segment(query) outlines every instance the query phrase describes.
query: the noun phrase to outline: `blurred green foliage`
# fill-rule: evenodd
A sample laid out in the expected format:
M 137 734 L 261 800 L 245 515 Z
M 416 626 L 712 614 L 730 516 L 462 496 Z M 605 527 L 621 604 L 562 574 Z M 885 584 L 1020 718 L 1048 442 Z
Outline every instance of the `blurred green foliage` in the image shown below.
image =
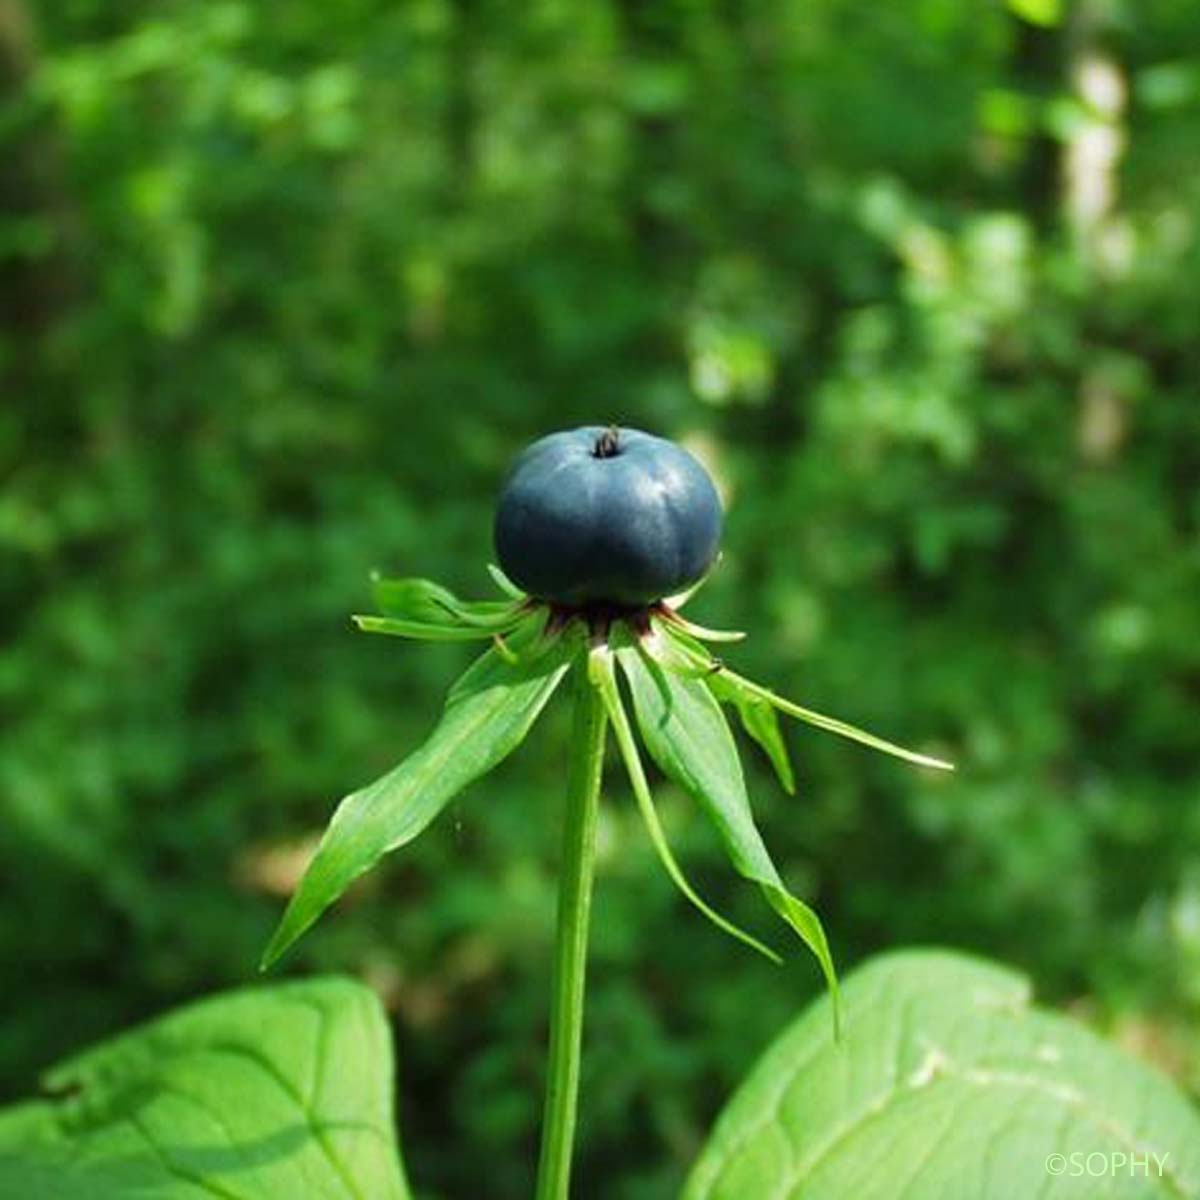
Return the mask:
M 487 595 L 491 504 L 510 456 L 549 429 L 609 419 L 682 438 L 708 460 L 728 493 L 726 560 L 693 615 L 753 631 L 730 661 L 810 704 L 960 761 L 956 779 L 933 778 L 808 730 L 792 730 L 801 793 L 789 800 L 748 748 L 754 804 L 787 878 L 820 908 L 842 963 L 902 942 L 952 942 L 1018 963 L 1050 998 L 1091 997 L 1102 1015 L 1133 1014 L 1152 1049 L 1195 1086 L 1200 995 L 1200 234 L 1200 9 L 1188 0 L 896 0 L 701 0 L 250 4 L 244 0 L 0 0 L 0 620 L 0 956 L 6 981 L 0 1083 L 12 1095 L 64 1052 L 187 996 L 247 980 L 296 872 L 295 858 L 342 794 L 391 765 L 427 732 L 466 649 L 386 644 L 349 631 L 370 568 L 436 577 L 468 595 Z M 338 908 L 289 960 L 288 970 L 347 969 L 378 985 L 398 1019 L 405 1155 L 430 1195 L 527 1195 L 536 1136 L 566 719 L 558 705 L 517 755 Z M 775 972 L 699 920 L 662 877 L 615 771 L 602 829 L 579 1172 L 592 1196 L 669 1196 L 730 1084 L 820 981 L 806 956 Z M 663 784 L 664 818 L 697 883 L 739 920 L 762 929 L 755 896 L 732 880 L 702 822 Z

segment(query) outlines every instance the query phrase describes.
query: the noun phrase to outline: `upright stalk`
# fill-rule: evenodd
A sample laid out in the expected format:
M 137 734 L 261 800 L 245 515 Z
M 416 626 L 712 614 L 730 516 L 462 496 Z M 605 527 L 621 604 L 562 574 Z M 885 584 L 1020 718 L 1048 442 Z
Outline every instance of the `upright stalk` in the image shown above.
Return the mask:
M 599 690 L 590 683 L 585 660 L 574 667 L 576 694 L 561 860 L 553 986 L 551 1002 L 549 1055 L 536 1200 L 567 1200 L 576 1120 L 585 984 L 588 926 L 594 866 L 594 846 L 606 728 L 605 708 Z

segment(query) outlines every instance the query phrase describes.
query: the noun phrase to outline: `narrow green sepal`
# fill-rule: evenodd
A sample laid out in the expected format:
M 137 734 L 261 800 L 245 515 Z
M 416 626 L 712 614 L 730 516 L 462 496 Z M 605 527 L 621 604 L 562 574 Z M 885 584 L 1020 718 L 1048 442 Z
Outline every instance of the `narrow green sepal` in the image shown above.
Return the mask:
M 746 702 L 764 702 L 781 712 L 814 726 L 914 764 L 949 771 L 955 770 L 954 763 L 899 746 L 849 723 L 803 707 L 732 671 L 685 631 L 660 620 L 651 623 L 655 638 L 642 640 L 650 655 L 677 675 L 690 674 L 695 676 L 722 677 L 721 691 L 723 699 L 743 698 Z
M 350 618 L 360 631 L 434 642 L 445 641 L 459 641 L 486 640 L 495 636 L 496 632 L 490 628 L 471 625 L 431 624 L 391 617 L 360 614 L 355 614 Z
M 500 589 L 513 600 L 523 601 L 529 599 L 529 595 L 513 583 L 498 565 L 489 562 L 487 569 L 493 580 Z
M 744 631 L 731 631 L 711 629 L 691 621 L 665 603 L 656 619 L 672 625 L 696 639 L 702 641 L 731 643 L 744 640 L 747 636 Z
M 800 706 L 769 690 L 722 667 L 721 673 L 727 685 L 747 697 L 761 699 L 780 711 L 814 726 L 914 764 L 946 771 L 956 770 L 953 763 L 900 746 L 843 721 Z
M 453 628 L 478 628 L 485 631 L 502 630 L 512 625 L 522 614 L 523 604 L 514 600 L 464 601 L 442 585 L 424 578 L 384 578 L 376 573 L 371 576 L 373 597 L 383 617 L 414 625 Z M 420 634 L 406 634 L 403 636 L 424 636 Z

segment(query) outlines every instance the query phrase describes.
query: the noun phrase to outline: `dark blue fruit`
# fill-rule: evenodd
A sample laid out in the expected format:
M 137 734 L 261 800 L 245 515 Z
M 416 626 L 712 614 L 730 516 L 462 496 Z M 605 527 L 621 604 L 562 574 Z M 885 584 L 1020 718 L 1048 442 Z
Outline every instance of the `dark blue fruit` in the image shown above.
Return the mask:
M 685 589 L 704 575 L 717 555 L 722 522 L 720 501 L 708 473 L 689 452 L 671 442 L 634 429 L 589 426 L 548 435 L 531 444 L 516 460 L 503 487 L 495 515 L 494 542 L 501 567 L 514 582 L 535 597 L 571 606 L 612 605 L 623 607 L 643 606 Z

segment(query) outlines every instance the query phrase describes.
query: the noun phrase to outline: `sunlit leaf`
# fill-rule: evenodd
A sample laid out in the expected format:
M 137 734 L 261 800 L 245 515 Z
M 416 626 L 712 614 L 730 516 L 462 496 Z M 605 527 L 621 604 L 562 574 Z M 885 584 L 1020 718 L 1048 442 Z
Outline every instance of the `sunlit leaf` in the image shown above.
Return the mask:
M 1074 1021 L 1031 1007 L 1029 987 L 1020 974 L 958 953 L 921 950 L 884 955 L 853 972 L 843 984 L 848 1036 L 836 1047 L 825 1038 L 827 998 L 814 1003 L 771 1046 L 722 1114 L 685 1187 L 682 1200 L 735 1200 L 774 1196 L 877 1200 L 969 1197 L 990 1200 L 1037 1196 L 1040 1200 L 1159 1200 L 1200 1195 L 1200 1117 L 1165 1077 L 1118 1052 Z
M 46 1082 L 54 1097 L 0 1112 L 0 1196 L 17 1200 L 182 1200 L 357 1200 L 409 1200 L 395 1137 L 392 1052 L 387 1022 L 375 994 L 351 980 L 316 979 L 226 994 L 196 1003 L 95 1047 L 49 1072 Z

